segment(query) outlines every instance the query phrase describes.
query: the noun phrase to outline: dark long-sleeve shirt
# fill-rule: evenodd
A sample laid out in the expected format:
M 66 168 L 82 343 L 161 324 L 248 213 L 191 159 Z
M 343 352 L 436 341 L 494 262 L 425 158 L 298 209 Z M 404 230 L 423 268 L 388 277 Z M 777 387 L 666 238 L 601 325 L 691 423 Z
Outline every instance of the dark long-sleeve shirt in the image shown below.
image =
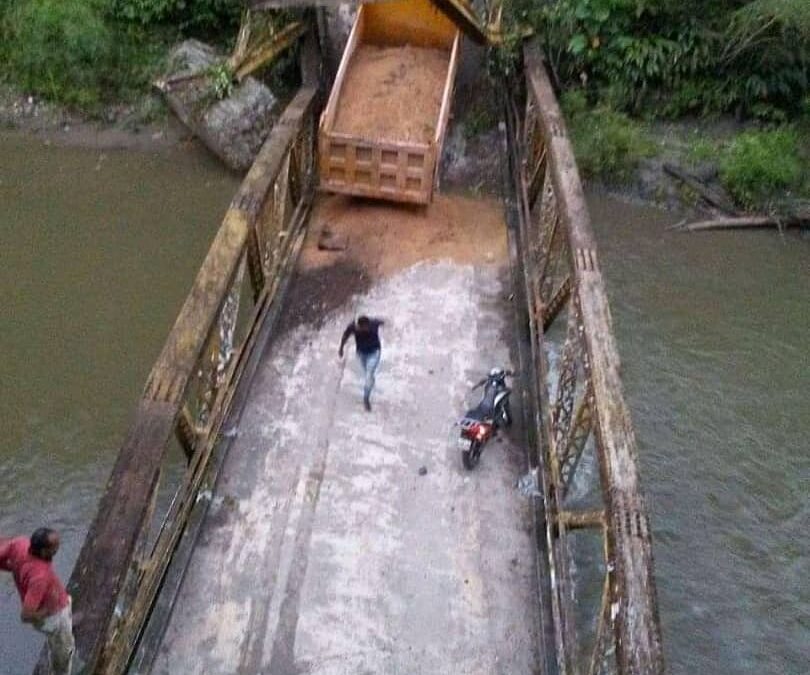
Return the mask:
M 357 351 L 364 354 L 370 354 L 381 349 L 381 345 L 379 337 L 379 327 L 384 324 L 384 321 L 376 319 L 370 319 L 368 330 L 364 331 L 358 329 L 355 322 L 350 323 L 345 330 L 342 337 L 340 346 L 341 350 L 350 336 L 354 335 L 356 347 Z

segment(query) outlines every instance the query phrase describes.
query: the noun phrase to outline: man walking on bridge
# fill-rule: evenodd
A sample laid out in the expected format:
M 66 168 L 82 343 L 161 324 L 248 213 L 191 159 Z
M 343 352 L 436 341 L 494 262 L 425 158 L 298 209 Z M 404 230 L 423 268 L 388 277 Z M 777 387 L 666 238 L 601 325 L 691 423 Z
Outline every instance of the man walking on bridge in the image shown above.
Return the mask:
M 384 325 L 384 321 L 379 319 L 371 319 L 366 316 L 359 316 L 357 320 L 349 324 L 345 330 L 341 339 L 339 350 L 339 357 L 343 358 L 344 346 L 350 336 L 354 335 L 357 355 L 364 369 L 365 379 L 363 394 L 364 407 L 367 411 L 371 411 L 370 396 L 375 383 L 375 373 L 380 361 L 381 351 L 381 345 L 379 337 L 379 327 Z
M 71 599 L 52 568 L 52 559 L 58 550 L 60 542 L 58 533 L 48 528 L 39 528 L 29 537 L 20 537 L 9 539 L 0 538 L 0 570 L 11 572 L 22 603 L 21 620 L 47 636 L 52 675 L 70 675 L 75 646 L 72 630 Z

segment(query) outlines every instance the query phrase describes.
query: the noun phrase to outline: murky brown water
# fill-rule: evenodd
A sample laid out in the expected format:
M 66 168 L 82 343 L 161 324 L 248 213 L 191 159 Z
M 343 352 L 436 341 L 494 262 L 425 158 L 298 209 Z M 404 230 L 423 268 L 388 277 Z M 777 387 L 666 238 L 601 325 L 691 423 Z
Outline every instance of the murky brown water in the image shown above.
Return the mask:
M 46 147 L 39 141 L 0 131 L 0 451 L 0 536 L 29 532 L 45 522 L 63 531 L 63 546 L 56 563 L 63 578 L 69 574 L 147 374 L 173 322 L 238 182 L 198 148 L 179 148 L 155 154 Z M 9 574 L 0 575 L 0 674 L 28 673 L 38 653 L 39 636 L 19 623 L 19 604 Z
M 642 478 L 652 511 L 657 577 L 668 667 L 673 674 L 802 674 L 810 672 L 810 490 L 810 238 L 791 233 L 783 239 L 774 231 L 680 234 L 663 231 L 680 217 L 591 195 L 591 213 L 597 232 L 623 365 L 623 377 L 638 436 Z

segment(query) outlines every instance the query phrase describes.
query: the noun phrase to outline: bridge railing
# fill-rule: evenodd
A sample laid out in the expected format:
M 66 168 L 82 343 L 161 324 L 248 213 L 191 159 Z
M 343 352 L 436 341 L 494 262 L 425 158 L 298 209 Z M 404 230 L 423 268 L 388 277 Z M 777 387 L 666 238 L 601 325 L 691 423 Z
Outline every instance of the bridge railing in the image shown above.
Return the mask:
M 520 243 L 528 303 L 531 358 L 537 381 L 531 384 L 539 403 L 534 421 L 545 510 L 551 613 L 559 673 L 662 673 L 664 669 L 648 515 L 639 484 L 636 443 L 630 415 L 623 395 L 619 359 L 597 247 L 571 145 L 539 48 L 531 44 L 524 50 L 525 110 L 512 109 L 513 144 L 518 148 L 517 184 Z
M 232 202 L 150 376 L 68 585 L 74 599 L 74 631 L 80 656 L 91 665 L 86 672 L 110 674 L 124 673 L 192 509 L 210 477 L 212 460 L 239 383 L 258 342 L 259 331 L 283 280 L 288 276 L 300 248 L 312 194 L 317 88 L 305 86 L 298 92 L 273 129 Z M 169 477 L 165 461 L 176 438 L 185 453 L 186 464 L 166 495 Z M 168 502 L 163 513 L 158 507 Z

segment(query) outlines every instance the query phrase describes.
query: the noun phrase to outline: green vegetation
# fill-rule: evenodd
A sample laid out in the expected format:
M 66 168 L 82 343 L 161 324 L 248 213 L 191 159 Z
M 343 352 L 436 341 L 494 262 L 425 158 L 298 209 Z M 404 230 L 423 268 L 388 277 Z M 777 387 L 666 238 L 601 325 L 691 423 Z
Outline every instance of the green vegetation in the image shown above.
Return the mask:
M 668 148 L 689 164 L 709 163 L 718 165 L 720 180 L 739 203 L 750 208 L 768 208 L 777 196 L 810 197 L 810 46 L 810 2 L 806 0 L 555 0 L 507 0 L 507 46 L 517 47 L 514 37 L 531 29 L 542 41 L 556 86 L 565 93 L 562 102 L 582 174 L 609 180 L 625 177 L 652 148 L 644 121 L 732 114 L 744 130 L 725 140 L 707 139 L 693 140 L 686 149 Z M 501 63 L 510 49 L 498 56 Z
M 98 91 L 104 86 L 106 73 L 95 67 L 99 63 L 110 63 L 113 58 L 113 42 L 111 32 L 91 6 L 77 0 L 40 0 L 22 4 L 11 10 L 7 18 L 10 36 L 7 58 L 9 67 L 13 69 L 20 84 L 27 90 L 78 105 L 89 105 L 96 102 Z
M 643 158 L 653 154 L 654 147 L 643 125 L 605 104 L 589 107 L 584 93 L 580 90 L 571 90 L 562 96 L 561 104 L 569 126 L 569 131 L 576 155 L 579 169 L 585 177 L 594 177 L 613 182 L 627 178 Z
M 686 157 L 687 161 L 692 164 L 699 164 L 705 162 L 710 162 L 716 160 L 722 144 L 718 142 L 702 137 L 693 138 L 687 148 Z
M 738 201 L 747 207 L 763 207 L 773 201 L 775 195 L 803 189 L 802 182 L 810 165 L 804 162 L 799 152 L 799 135 L 793 128 L 783 127 L 778 129 L 759 131 L 748 131 L 739 135 L 723 149 L 720 160 L 720 175 L 724 184 Z
M 468 138 L 475 138 L 488 131 L 497 125 L 498 117 L 498 112 L 493 98 L 476 100 L 468 107 L 463 111 L 464 135 Z
M 138 24 L 144 27 L 167 26 L 175 26 L 181 34 L 191 34 L 202 37 L 217 38 L 223 35 L 231 35 L 237 26 L 243 3 L 238 0 L 106 0 L 109 15 L 114 19 L 126 23 Z
M 769 211 L 783 202 L 810 199 L 810 118 L 800 118 L 798 123 L 775 126 L 751 127 L 724 140 L 701 137 L 693 138 L 685 150 L 683 159 L 685 164 L 693 167 L 707 164 L 717 166 L 721 183 L 741 206 L 752 209 Z
M 223 62 L 212 67 L 210 71 L 211 83 L 214 95 L 216 99 L 221 100 L 230 96 L 233 88 L 234 78 L 234 74 L 227 63 Z
M 143 93 L 160 68 L 163 56 L 171 42 L 183 36 L 190 35 L 221 41 L 233 38 L 242 6 L 237 0 L 22 0 L 0 0 L 0 77 L 27 92 L 92 113 L 103 103 L 132 100 Z
M 778 122 L 784 121 L 797 113 L 808 90 L 810 63 L 810 4 L 805 0 L 559 0 L 549 3 L 532 0 L 510 0 L 510 19 L 515 25 L 528 24 L 543 38 L 550 62 L 561 86 L 584 85 L 590 101 L 606 102 L 618 110 L 638 114 L 675 117 L 687 113 L 726 113 Z

